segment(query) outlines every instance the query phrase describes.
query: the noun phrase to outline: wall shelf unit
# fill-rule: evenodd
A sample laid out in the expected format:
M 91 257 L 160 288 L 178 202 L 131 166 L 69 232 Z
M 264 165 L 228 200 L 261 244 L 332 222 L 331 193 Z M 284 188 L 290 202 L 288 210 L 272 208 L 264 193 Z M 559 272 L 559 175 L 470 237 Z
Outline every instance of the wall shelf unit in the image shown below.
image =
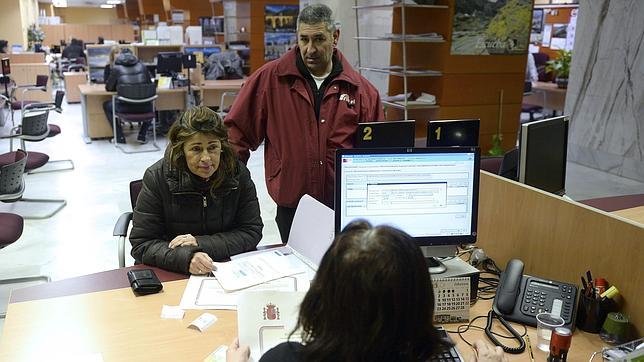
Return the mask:
M 424 44 L 446 44 L 444 36 L 434 32 L 419 32 L 409 31 L 406 22 L 406 9 L 411 12 L 420 9 L 449 9 L 448 5 L 427 5 L 409 4 L 404 1 L 378 4 L 360 5 L 358 0 L 354 0 L 354 6 L 356 22 L 356 35 L 358 59 L 358 69 L 362 71 L 382 73 L 401 78 L 403 85 L 401 94 L 405 95 L 416 93 L 421 93 L 428 90 L 416 87 L 412 88 L 407 78 L 430 78 L 442 77 L 442 72 L 427 66 L 427 64 L 410 64 L 407 56 L 408 46 L 416 46 Z M 401 12 L 401 25 L 398 29 L 395 25 L 392 33 L 380 35 L 361 35 L 360 22 L 360 11 L 378 10 L 385 11 L 390 10 L 393 17 L 394 9 Z M 360 43 L 364 41 L 384 41 L 397 44 L 401 53 L 401 59 L 397 61 L 391 60 L 392 65 L 386 66 L 379 66 L 371 64 L 363 64 Z M 406 121 L 410 119 L 408 111 L 414 109 L 439 109 L 440 105 L 430 103 L 411 100 L 406 97 L 399 101 L 389 101 L 382 98 L 382 103 L 387 108 L 402 110 Z M 425 48 L 425 52 L 434 50 Z M 392 53 L 399 50 L 392 49 Z

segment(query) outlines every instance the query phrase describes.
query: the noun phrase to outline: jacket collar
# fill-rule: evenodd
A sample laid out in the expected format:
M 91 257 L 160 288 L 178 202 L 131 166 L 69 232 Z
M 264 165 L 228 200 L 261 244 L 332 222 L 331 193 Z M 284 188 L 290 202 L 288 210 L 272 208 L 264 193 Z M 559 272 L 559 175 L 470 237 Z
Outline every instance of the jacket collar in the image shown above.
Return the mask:
M 278 77 L 295 76 L 304 80 L 305 79 L 298 69 L 297 64 L 297 57 L 300 57 L 299 47 L 295 46 L 276 61 L 277 63 L 277 73 Z M 340 51 L 336 47 L 333 57 L 341 62 L 343 71 L 333 80 L 340 80 L 345 81 L 357 87 L 361 86 L 361 80 L 359 74 L 353 69 Z

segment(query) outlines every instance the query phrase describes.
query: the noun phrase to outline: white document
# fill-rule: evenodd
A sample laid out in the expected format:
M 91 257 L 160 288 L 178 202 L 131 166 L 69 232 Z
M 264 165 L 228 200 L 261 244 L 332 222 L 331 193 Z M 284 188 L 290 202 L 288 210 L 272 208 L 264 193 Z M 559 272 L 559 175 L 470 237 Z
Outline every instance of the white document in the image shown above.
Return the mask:
M 163 305 L 161 314 L 161 318 L 164 319 L 183 319 L 185 313 L 183 309 L 177 306 L 173 306 Z
M 180 303 L 180 308 L 185 309 L 211 309 L 236 310 L 238 302 L 239 294 L 243 291 L 233 292 L 226 292 L 215 278 L 211 277 L 192 275 L 189 280 Z M 243 290 L 246 291 L 262 291 L 266 290 L 291 292 L 300 291 L 308 291 L 310 284 L 307 273 L 302 273 L 294 275 L 278 279 Z
M 544 27 L 543 37 L 542 42 L 542 46 L 546 47 L 550 47 L 551 37 L 552 29 L 552 25 L 550 24 L 546 24 Z
M 258 361 L 265 352 L 277 345 L 288 340 L 293 341 L 300 341 L 300 333 L 294 333 L 289 340 L 290 333 L 295 327 L 300 304 L 306 293 L 300 292 L 245 292 L 241 294 L 238 307 L 238 332 L 240 345 L 250 345 L 252 360 Z
M 274 249 L 267 249 L 238 255 L 230 258 L 233 260 L 249 255 L 254 255 L 271 251 L 278 250 L 282 253 L 288 255 L 293 254 L 300 262 L 298 263 L 307 265 L 310 279 L 312 279 L 323 256 L 333 242 L 335 234 L 335 226 L 334 211 L 312 197 L 308 195 L 304 195 L 300 200 L 295 214 L 290 232 L 287 246 Z M 298 264 L 294 259 L 291 263 Z
M 216 268 L 213 273 L 225 291 L 234 291 L 243 289 L 287 276 L 307 271 L 293 264 L 292 257 L 277 250 L 269 250 L 268 252 L 246 256 L 223 263 L 213 262 Z

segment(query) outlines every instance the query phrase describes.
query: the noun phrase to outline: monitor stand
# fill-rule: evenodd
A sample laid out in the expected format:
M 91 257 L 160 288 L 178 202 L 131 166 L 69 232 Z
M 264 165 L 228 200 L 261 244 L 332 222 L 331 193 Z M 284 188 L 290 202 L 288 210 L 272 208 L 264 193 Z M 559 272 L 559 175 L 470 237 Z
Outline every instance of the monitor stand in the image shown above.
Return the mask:
M 456 254 L 456 246 L 452 245 L 445 246 L 422 246 L 420 247 L 427 264 L 430 274 L 438 274 L 443 273 L 448 269 L 442 262 L 437 259 L 439 257 L 454 257 Z

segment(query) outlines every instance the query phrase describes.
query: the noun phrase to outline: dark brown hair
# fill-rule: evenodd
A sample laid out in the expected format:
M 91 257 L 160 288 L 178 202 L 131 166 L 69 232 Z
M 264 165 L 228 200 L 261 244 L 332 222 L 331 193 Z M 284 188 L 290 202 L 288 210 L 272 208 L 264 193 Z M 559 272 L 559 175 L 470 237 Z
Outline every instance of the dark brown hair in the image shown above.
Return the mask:
M 219 167 L 211 179 L 212 183 L 211 187 L 211 191 L 217 188 L 227 179 L 234 176 L 237 171 L 237 163 L 235 154 L 228 140 L 227 128 L 222 119 L 218 114 L 207 107 L 203 106 L 197 106 L 181 114 L 171 127 L 168 134 L 169 142 L 167 154 L 169 158 L 171 165 L 182 172 L 187 170 L 187 165 L 183 148 L 186 141 L 195 134 L 200 133 L 215 136 L 221 143 L 221 150 Z
M 297 329 L 301 327 L 304 361 L 424 361 L 445 348 L 445 344 L 439 337 L 432 323 L 433 318 L 434 298 L 430 276 L 422 253 L 411 237 L 398 229 L 386 226 L 372 227 L 367 221 L 359 221 L 348 225 L 336 238 L 322 260 L 314 280 L 300 307 Z

